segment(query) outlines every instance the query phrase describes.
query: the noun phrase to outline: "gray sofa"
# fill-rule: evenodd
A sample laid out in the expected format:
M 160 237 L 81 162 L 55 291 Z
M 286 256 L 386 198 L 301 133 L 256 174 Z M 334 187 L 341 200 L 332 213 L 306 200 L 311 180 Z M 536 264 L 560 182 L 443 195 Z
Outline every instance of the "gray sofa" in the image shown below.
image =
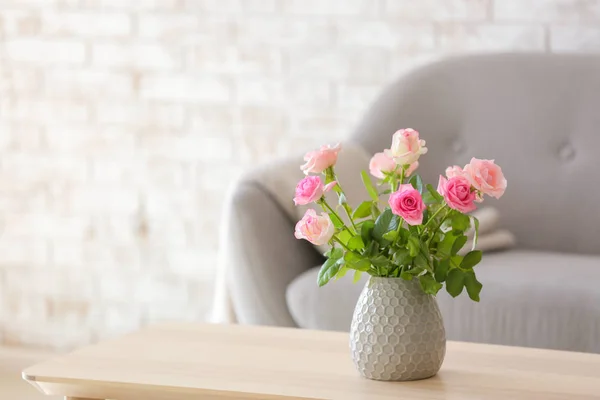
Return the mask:
M 438 297 L 449 339 L 592 352 L 600 351 L 600 56 L 582 55 L 500 54 L 456 57 L 424 67 L 409 74 L 390 86 L 372 106 L 349 139 L 372 154 L 389 146 L 391 134 L 400 127 L 414 127 L 427 139 L 429 151 L 421 164 L 420 173 L 427 182 L 437 183 L 437 175 L 449 165 L 467 163 L 471 156 L 494 158 L 502 166 L 508 181 L 508 189 L 502 200 L 489 202 L 501 212 L 501 225 L 518 237 L 517 249 L 486 254 L 477 274 L 484 286 L 481 303 L 473 303 L 465 295 L 453 300 L 441 291 Z M 237 319 L 241 323 L 338 330 L 348 330 L 353 308 L 362 286 L 343 279 L 320 289 L 316 288 L 316 270 L 324 259 L 308 242 L 294 239 L 293 232 L 295 219 L 273 192 L 252 172 L 243 178 L 230 198 L 224 232 L 229 244 L 226 250 L 233 258 L 228 275 L 228 286 Z

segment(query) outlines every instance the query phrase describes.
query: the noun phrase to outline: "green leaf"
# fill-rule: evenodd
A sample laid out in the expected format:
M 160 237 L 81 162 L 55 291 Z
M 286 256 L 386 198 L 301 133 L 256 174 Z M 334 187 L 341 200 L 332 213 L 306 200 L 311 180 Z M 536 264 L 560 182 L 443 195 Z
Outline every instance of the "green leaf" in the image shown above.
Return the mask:
M 452 269 L 449 273 L 446 280 L 446 290 L 452 297 L 456 297 L 462 292 L 464 284 L 464 274 L 461 270 L 457 269 Z
M 418 276 L 423 273 L 424 270 L 422 268 L 414 267 L 412 269 L 406 270 L 401 273 L 401 277 L 404 279 L 411 280 L 406 278 L 408 276 L 412 277 L 411 278 L 415 276 Z
M 396 230 L 398 226 L 399 220 L 397 216 L 393 214 L 388 207 L 376 220 L 373 232 L 373 237 L 379 240 L 383 240 L 383 234 L 393 230 Z
M 480 250 L 476 250 L 470 252 L 465 255 L 460 265 L 461 268 L 466 269 L 471 269 L 481 261 L 482 257 L 482 253 Z
M 332 248 L 324 254 L 326 258 L 331 258 L 336 260 L 340 258 L 344 255 L 343 250 L 340 248 Z
M 420 175 L 416 174 L 410 177 L 409 182 L 413 187 L 421 193 L 423 192 L 423 183 L 421 178 Z
M 373 217 L 375 219 L 379 217 L 381 213 L 378 207 L 376 202 L 372 202 L 371 207 L 371 213 Z
M 450 261 L 449 259 L 446 259 L 442 260 L 438 263 L 436 263 L 434 271 L 435 277 L 435 279 L 439 282 L 443 282 L 447 279 L 448 273 L 450 266 Z
M 335 259 L 328 259 L 322 266 L 318 274 L 318 278 L 317 282 L 320 287 L 326 284 L 339 272 L 340 266 Z
M 427 184 L 426 187 L 427 190 L 430 195 L 438 202 L 439 202 L 443 201 L 443 197 L 437 192 L 431 184 Z
M 429 259 L 430 257 L 430 252 L 428 247 L 426 244 L 426 243 L 421 242 L 420 251 L 425 257 Z
M 385 233 L 382 237 L 386 240 L 392 242 L 397 238 L 398 234 L 398 232 L 394 230 L 395 231 L 390 231 Z
M 477 218 L 473 217 L 471 217 L 473 221 L 474 229 L 474 236 L 472 250 L 475 250 L 478 240 L 479 232 L 479 221 Z
M 459 268 L 461 263 L 462 263 L 463 258 L 464 257 L 459 255 L 455 255 L 450 257 L 450 263 L 451 267 L 458 268 Z
M 410 265 L 412 260 L 412 258 L 409 253 L 410 252 L 406 249 L 400 249 L 394 254 L 393 259 L 394 264 L 402 266 L 403 265 Z
M 463 235 L 457 237 L 452 246 L 451 251 L 451 255 L 456 255 L 461 248 L 466 244 L 467 240 L 467 236 Z
M 377 267 L 386 267 L 389 265 L 390 261 L 386 256 L 381 255 L 374 257 L 370 258 L 370 263 Z
M 416 267 L 412 267 L 408 272 L 415 276 L 422 274 L 424 271 L 424 269 L 422 268 Z
M 414 259 L 414 265 L 419 268 L 426 270 L 430 269 L 429 262 L 425 256 L 420 252 L 419 252 Z
M 463 232 L 469 228 L 470 224 L 470 217 L 457 211 L 453 213 L 452 220 L 452 229 L 454 230 L 461 231 Z
M 344 259 L 348 268 L 356 270 L 364 271 L 368 271 L 371 265 L 370 261 L 366 258 L 352 251 L 348 251 L 344 256 Z
M 360 229 L 361 237 L 363 241 L 363 243 L 367 244 L 367 243 L 371 242 L 371 235 L 374 228 L 375 224 L 373 221 L 369 220 L 363 222 Z
M 337 234 L 338 239 L 345 245 L 347 245 L 348 241 L 353 237 L 351 233 L 346 230 L 343 230 Z
M 367 172 L 363 170 L 362 172 L 361 170 L 361 177 L 364 185 L 369 195 L 373 200 L 374 202 L 378 202 L 378 198 L 377 191 L 372 182 Z
M 359 254 L 351 251 L 347 251 L 344 255 L 344 259 L 346 262 L 350 264 L 355 263 L 360 261 L 365 258 L 363 257 Z
M 335 276 L 335 279 L 338 280 L 342 278 L 346 275 L 349 270 L 344 264 L 339 270 Z
M 433 234 L 430 240 L 431 240 L 431 244 L 435 247 L 437 253 L 439 243 L 442 241 L 445 236 L 444 232 L 438 231 L 434 233 Z
M 353 214 L 352 213 L 352 218 L 357 219 L 363 218 L 367 217 L 371 215 L 371 208 L 372 202 L 370 201 L 363 201 L 355 210 Z
M 423 212 L 423 216 L 422 225 L 426 225 L 429 219 L 430 215 L 429 211 L 426 207 Z
M 363 258 L 355 262 L 349 263 L 347 264 L 348 268 L 356 270 L 365 272 L 369 270 L 371 266 L 371 262 L 367 259 Z
M 433 295 L 436 295 L 443 285 L 435 280 L 431 275 L 431 274 L 420 275 L 419 280 L 422 288 L 425 293 Z
M 347 246 L 349 249 L 354 250 L 360 250 L 364 249 L 365 246 L 361 236 L 354 236 L 348 241 Z
M 429 192 L 425 192 L 422 196 L 423 201 L 426 205 L 430 205 L 436 203 L 437 203 L 437 201 Z
M 441 258 L 445 258 L 451 256 L 453 245 L 457 238 L 452 232 L 447 232 L 442 240 L 438 243 L 437 250 L 437 255 Z
M 410 233 L 407 229 L 401 228 L 399 231 L 399 238 L 395 241 L 397 241 L 397 244 L 406 244 L 410 235 Z
M 413 279 L 413 275 L 408 271 L 403 271 L 400 275 L 401 278 L 405 280 L 409 281 Z
M 479 302 L 480 300 L 479 294 L 480 294 L 482 288 L 482 284 L 477 280 L 474 271 L 469 271 L 464 274 L 464 284 L 467 290 L 469 297 L 474 301 Z
M 378 255 L 379 253 L 379 243 L 376 241 L 371 241 L 371 242 L 368 247 L 364 254 L 369 256 L 369 257 Z
M 358 270 L 356 270 L 354 274 L 353 281 L 353 283 L 357 283 L 360 279 L 362 274 L 362 271 Z
M 421 244 L 419 238 L 415 236 L 410 236 L 408 239 L 407 246 L 409 253 L 411 257 L 416 257 L 419 252 Z
M 328 214 L 336 229 L 342 229 L 344 228 L 344 224 L 342 220 L 338 218 L 335 214 L 331 213 Z
M 345 195 L 344 193 L 340 193 L 338 196 L 338 204 L 340 205 L 347 204 L 347 200 Z

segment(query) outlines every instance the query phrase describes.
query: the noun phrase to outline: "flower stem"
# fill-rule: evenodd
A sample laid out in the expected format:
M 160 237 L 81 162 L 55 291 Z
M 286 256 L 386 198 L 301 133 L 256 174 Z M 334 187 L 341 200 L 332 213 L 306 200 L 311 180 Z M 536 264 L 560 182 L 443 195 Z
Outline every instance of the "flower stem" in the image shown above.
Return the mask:
M 394 246 L 397 242 L 400 236 L 400 232 L 403 226 L 404 222 L 403 217 L 402 219 L 399 215 L 399 221 L 398 226 L 396 230 L 396 231 L 398 234 L 394 240 L 393 242 Z
M 434 220 L 435 220 L 435 218 L 440 212 L 446 208 L 446 205 L 444 204 L 430 217 L 425 225 L 423 225 L 423 229 L 425 229 L 430 222 Z
M 346 204 L 342 204 L 342 206 L 353 228 L 357 234 L 358 230 L 354 222 L 348 209 Z M 333 172 L 333 176 L 336 182 L 337 187 L 338 187 L 341 194 L 342 195 L 346 198 L 346 195 L 343 189 L 335 172 Z
M 436 227 L 432 232 L 433 233 L 432 235 L 427 242 L 427 246 L 429 247 L 431 242 L 435 235 L 435 232 L 440 229 L 441 226 L 448 216 L 451 210 L 451 209 L 448 208 L 448 209 L 444 216 Z M 445 208 L 445 205 L 444 207 L 441 208 Z
M 340 217 L 335 211 L 326 201 L 324 198 L 321 198 L 317 203 L 321 205 L 324 210 L 327 211 L 331 212 L 338 220 L 342 222 L 343 226 L 343 228 L 349 232 L 351 234 L 355 234 L 355 232 L 353 232 L 345 225 L 343 221 Z
M 358 230 L 354 222 L 348 209 L 346 205 L 342 205 L 342 206 L 345 211 L 346 215 L 347 215 L 350 222 L 356 234 L 357 232 L 358 234 Z
M 404 184 L 405 172 L 404 166 L 401 166 L 400 177 L 398 185 L 398 187 L 394 190 L 398 190 L 399 186 L 403 184 Z
M 338 242 L 346 251 L 351 252 L 352 252 L 338 237 L 334 235 L 333 237 L 334 241 Z

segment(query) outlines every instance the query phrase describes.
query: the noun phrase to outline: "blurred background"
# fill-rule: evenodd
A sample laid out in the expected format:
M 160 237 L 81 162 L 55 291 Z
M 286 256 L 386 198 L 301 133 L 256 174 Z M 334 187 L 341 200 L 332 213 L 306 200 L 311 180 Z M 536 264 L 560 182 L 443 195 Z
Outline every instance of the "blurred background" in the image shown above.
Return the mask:
M 204 320 L 210 308 L 216 267 L 219 220 L 227 189 L 243 170 L 273 158 L 293 154 L 345 137 L 383 87 L 411 68 L 455 53 L 501 51 L 556 52 L 600 52 L 600 0 L 22 0 L 0 0 L 0 344 L 69 349 L 164 319 Z

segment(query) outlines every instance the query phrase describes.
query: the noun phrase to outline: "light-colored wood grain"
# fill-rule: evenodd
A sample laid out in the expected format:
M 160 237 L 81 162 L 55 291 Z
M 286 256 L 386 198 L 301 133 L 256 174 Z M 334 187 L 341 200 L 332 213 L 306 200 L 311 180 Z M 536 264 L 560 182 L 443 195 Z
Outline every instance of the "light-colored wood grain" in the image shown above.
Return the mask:
M 284 399 L 291 400 L 324 399 L 357 400 L 416 399 L 432 400 L 441 399 L 600 399 L 600 355 L 454 342 L 449 342 L 446 359 L 439 374 L 429 380 L 401 383 L 379 382 L 363 379 L 357 374 L 350 359 L 347 334 L 282 328 L 189 324 L 170 324 L 144 330 L 113 341 L 98 344 L 26 369 L 23 373 L 24 378 L 46 393 L 76 397 L 125 400 L 143 399 L 154 400 Z

